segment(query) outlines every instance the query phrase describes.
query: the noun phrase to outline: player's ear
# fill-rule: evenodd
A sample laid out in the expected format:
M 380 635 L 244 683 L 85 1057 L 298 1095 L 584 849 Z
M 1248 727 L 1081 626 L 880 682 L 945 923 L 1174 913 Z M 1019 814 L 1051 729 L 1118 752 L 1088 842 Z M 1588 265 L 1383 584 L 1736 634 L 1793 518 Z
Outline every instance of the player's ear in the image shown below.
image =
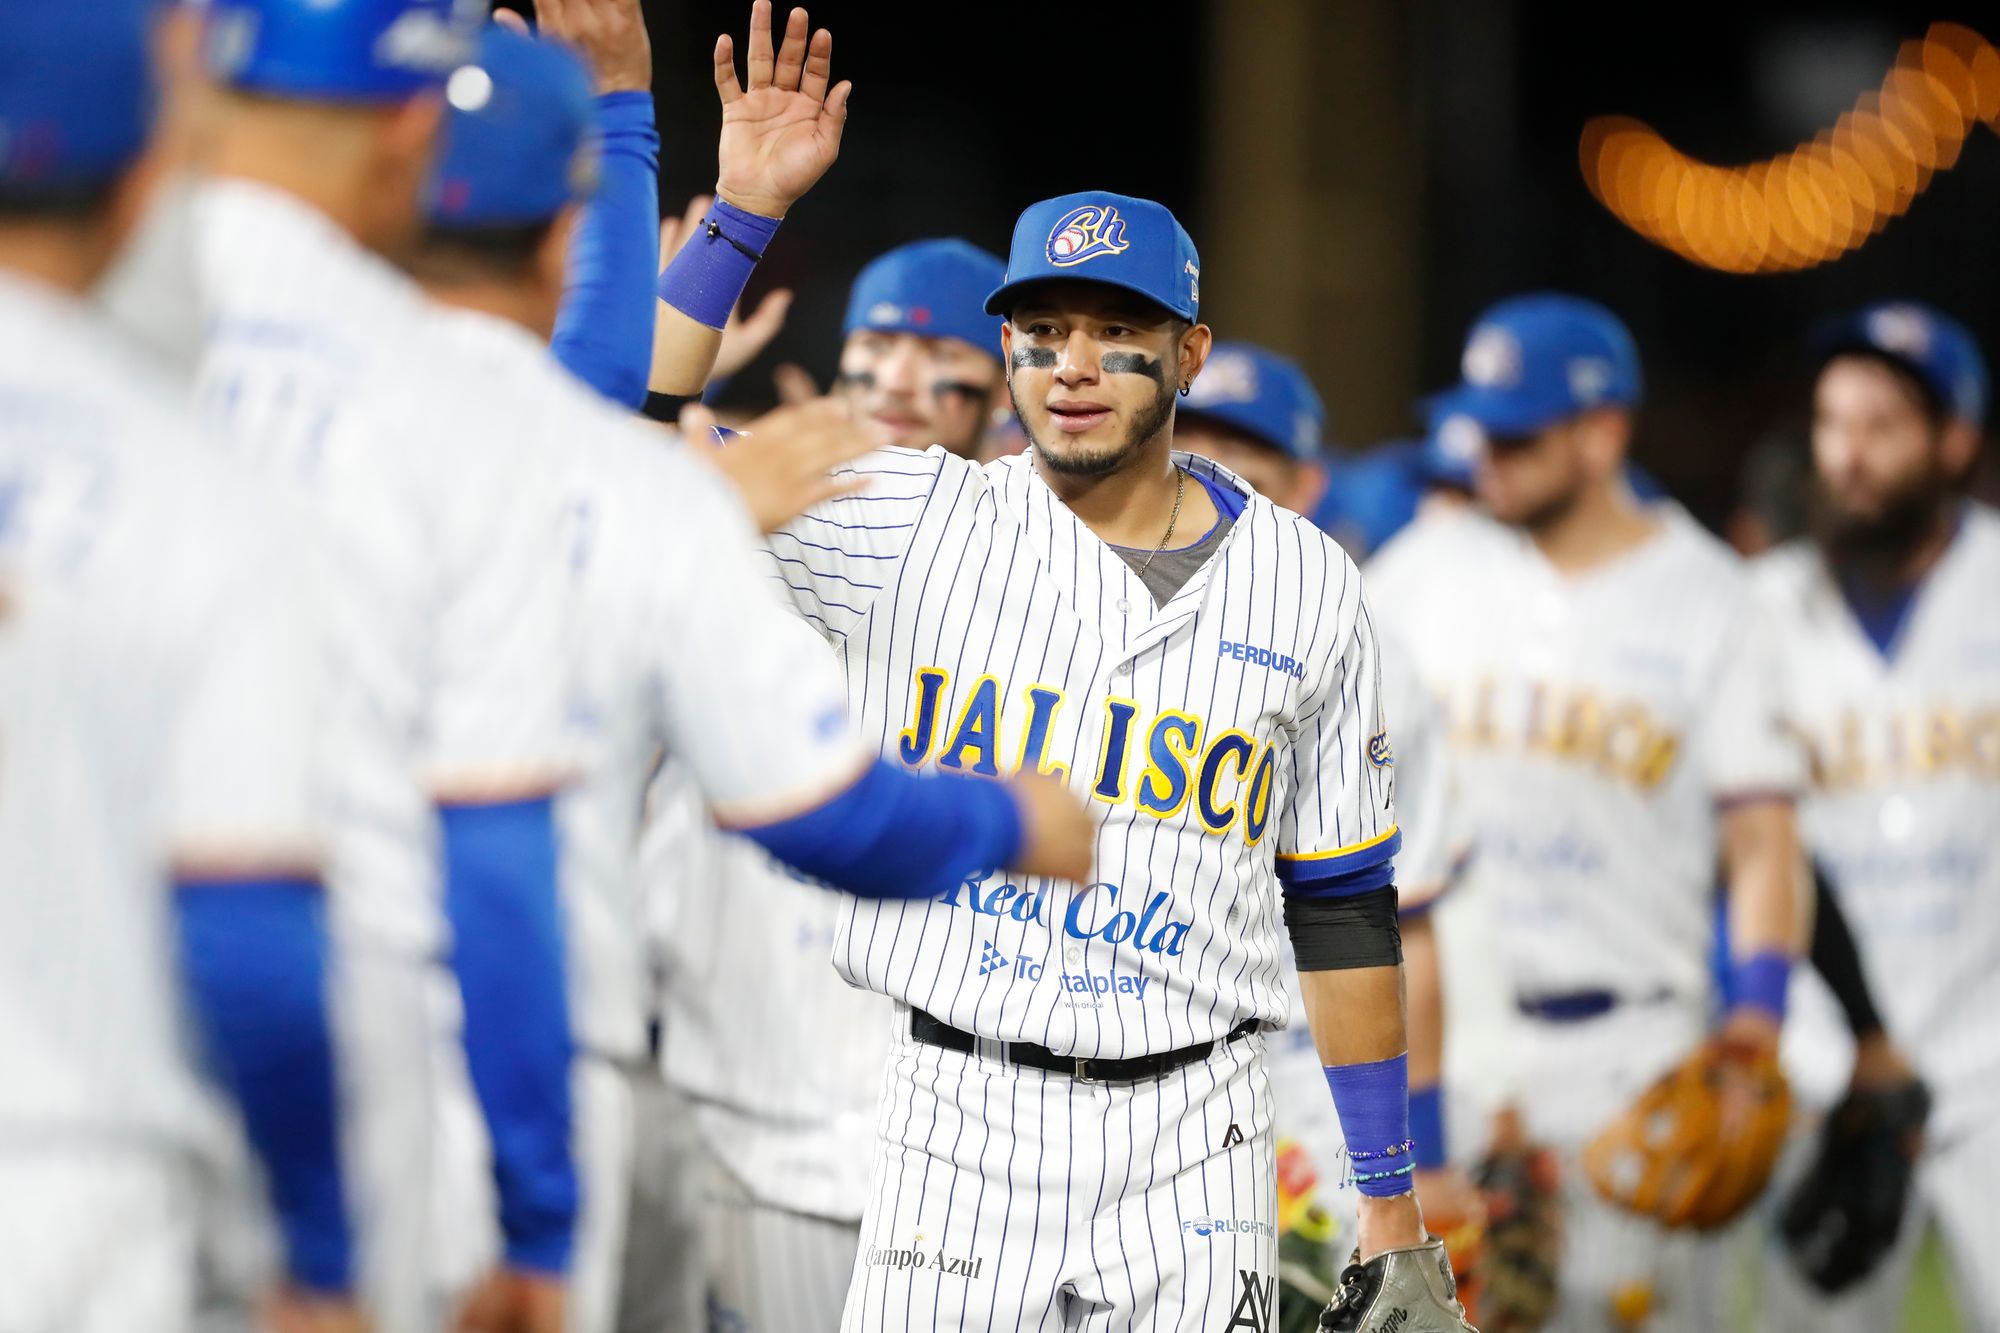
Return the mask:
M 1194 324 L 1184 331 L 1180 339 L 1178 366 L 1179 376 L 1176 387 L 1184 392 L 1197 376 L 1208 358 L 1213 343 L 1212 332 L 1205 324 Z
M 1940 438 L 1940 458 L 1945 474 L 1955 482 L 1963 480 L 1978 457 L 1981 442 L 1979 429 L 1971 423 L 1959 418 L 1953 418 L 1946 423 Z
M 1330 481 L 1330 474 L 1323 463 L 1316 459 L 1295 464 L 1295 481 L 1285 506 L 1300 514 L 1309 516 L 1315 511 L 1326 492 Z

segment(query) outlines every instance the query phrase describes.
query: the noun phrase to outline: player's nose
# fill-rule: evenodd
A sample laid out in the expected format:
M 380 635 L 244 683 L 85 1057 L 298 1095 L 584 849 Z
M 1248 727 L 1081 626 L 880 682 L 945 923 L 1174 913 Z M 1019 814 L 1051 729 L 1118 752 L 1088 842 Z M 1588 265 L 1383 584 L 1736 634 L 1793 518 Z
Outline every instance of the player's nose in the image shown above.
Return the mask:
M 1056 379 L 1068 388 L 1096 382 L 1101 372 L 1099 343 L 1085 331 L 1079 329 L 1072 331 L 1059 352 L 1055 375 Z

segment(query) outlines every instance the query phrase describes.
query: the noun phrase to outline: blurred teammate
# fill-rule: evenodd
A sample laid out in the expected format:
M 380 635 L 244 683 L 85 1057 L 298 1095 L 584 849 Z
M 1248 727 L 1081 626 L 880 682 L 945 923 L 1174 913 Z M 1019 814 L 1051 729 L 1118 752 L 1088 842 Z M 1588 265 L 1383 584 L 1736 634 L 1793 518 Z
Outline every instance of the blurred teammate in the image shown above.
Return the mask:
M 108 0 L 83 23 L 65 9 L 0 0 L 0 438 L 0 1243 L 7 1255 L 0 1330 L 186 1329 L 195 1303 L 199 1179 L 214 1166 L 223 1131 L 184 1039 L 191 1028 L 257 1151 L 285 1239 L 283 1284 L 269 1309 L 291 1329 L 358 1328 L 327 1012 L 316 741 L 319 669 L 313 596 L 288 500 L 226 473 L 184 404 L 83 303 L 125 240 L 144 200 L 139 160 L 154 106 L 147 48 L 154 5 Z
M 2000 518 L 1962 495 L 1979 447 L 1989 388 L 1980 350 L 1964 327 L 1930 307 L 1898 302 L 1856 311 L 1822 332 L 1813 401 L 1812 452 L 1816 478 L 1811 535 L 1758 562 L 1759 601 L 1783 642 L 1785 722 L 1804 739 L 1812 765 L 1802 831 L 1858 941 L 1860 960 L 1889 1032 L 1910 1055 L 1933 1100 L 1913 1201 L 1886 1263 L 1837 1298 L 1809 1288 L 1775 1246 L 1766 1275 L 1766 1328 L 1871 1331 L 1896 1324 L 1926 1219 L 1937 1221 L 1970 1328 L 2000 1328 L 2000 1279 L 1991 1260 L 2000 1183 L 2000 1044 L 1990 1018 L 2000 1007 L 2000 820 Z M 1796 1053 L 1810 1065 L 1843 1058 L 1845 1044 L 1823 1006 L 1806 1008 Z M 1850 1088 L 1892 1090 L 1910 1075 L 1875 1044 L 1854 1064 Z
M 1087 833 L 1076 811 L 1067 854 L 1050 818 L 1066 797 L 1048 788 L 924 781 L 871 758 L 844 725 L 838 670 L 769 591 L 747 514 L 698 454 L 673 446 L 582 392 L 544 345 L 556 320 L 592 121 L 585 71 L 564 49 L 494 27 L 483 37 L 478 64 L 453 76 L 446 141 L 424 240 L 410 262 L 431 295 L 456 309 L 437 320 L 436 338 L 481 371 L 496 402 L 562 457 L 572 528 L 568 562 L 580 580 L 581 710 L 588 728 L 582 780 L 561 802 L 580 1063 L 575 1084 L 585 1193 L 568 1326 L 591 1331 L 610 1328 L 623 1249 L 622 1207 L 631 1168 L 631 1105 L 624 1070 L 645 1056 L 644 932 L 632 862 L 648 779 L 664 755 L 696 789 L 706 814 L 826 882 L 871 896 L 930 896 L 989 863 L 1057 869 L 1081 858 Z M 791 205 L 833 159 L 838 133 L 788 175 L 764 165 L 785 151 L 783 134 L 727 137 L 722 154 L 723 198 Z M 777 57 L 772 87 L 753 80 L 747 96 L 787 102 L 814 96 L 782 81 L 808 45 L 803 30 Z M 688 883 L 678 889 L 690 898 L 727 891 L 728 885 Z
M 1407 577 L 1393 541 L 1369 577 L 1388 627 L 1412 646 L 1421 673 L 1444 700 L 1473 860 L 1469 887 L 1491 895 L 1499 921 L 1497 944 L 1524 1018 L 1519 1040 L 1521 1107 L 1528 1133 L 1565 1154 L 1569 1216 L 1557 1329 L 1713 1329 L 1722 1325 L 1721 1248 L 1601 1204 L 1575 1160 L 1582 1145 L 1702 1039 L 1709 1026 L 1707 958 L 1716 864 L 1728 882 L 1738 1002 L 1721 1029 L 1746 1059 L 1776 1047 L 1793 944 L 1797 853 L 1791 802 L 1799 764 L 1775 726 L 1774 663 L 1738 561 L 1676 508 L 1637 503 L 1624 480 L 1624 458 L 1641 384 L 1631 336 L 1609 312 L 1572 296 L 1540 295 L 1507 300 L 1480 317 L 1465 347 L 1464 382 L 1435 402 L 1436 411 L 1470 418 L 1487 436 L 1476 485 L 1495 522 L 1467 514 L 1434 529 L 1423 577 Z
M 1417 1142 L 1418 1188 L 1433 1230 L 1443 1236 L 1448 1219 L 1476 1209 L 1463 1176 L 1445 1171 L 1450 1161 L 1443 1103 L 1443 993 L 1431 911 L 1447 886 L 1460 853 L 1450 823 L 1449 769 L 1435 703 L 1423 686 L 1406 649 L 1385 635 L 1381 644 L 1382 704 L 1394 743 L 1402 849 L 1398 856 L 1398 905 L 1410 1015 L 1412 1138 Z M 1213 458 L 1283 508 L 1308 515 L 1332 502 L 1323 454 L 1324 407 L 1302 370 L 1287 359 L 1253 344 L 1218 342 L 1176 414 L 1176 441 L 1193 454 Z M 1311 1170 L 1328 1184 L 1318 1197 L 1341 1227 L 1331 1245 L 1341 1260 L 1352 1247 L 1352 1197 L 1333 1198 L 1339 1133 L 1301 998 L 1295 996 L 1291 1027 L 1270 1041 L 1271 1074 L 1279 1105 L 1278 1130 L 1281 1181 Z
M 447 78 L 467 62 L 485 7 L 474 0 L 223 0 L 207 7 L 204 52 L 216 85 L 208 174 L 195 199 L 203 397 L 246 463 L 298 480 L 326 522 L 338 571 L 340 691 L 331 708 L 342 746 L 332 905 L 342 984 L 343 1047 L 359 1122 L 353 1142 L 364 1281 L 381 1328 L 436 1328 L 446 1317 L 434 1256 L 456 1222 L 433 1217 L 435 1089 L 470 1079 L 496 1148 L 495 1179 L 508 1245 L 492 1299 L 528 1327 L 557 1327 L 577 1208 L 567 1087 L 571 1047 L 556 885 L 553 795 L 575 758 L 565 728 L 574 676 L 559 473 L 540 441 L 493 402 L 485 384 L 432 337 L 423 293 L 394 267 L 416 239 Z M 434 1070 L 439 1033 L 464 1055 Z

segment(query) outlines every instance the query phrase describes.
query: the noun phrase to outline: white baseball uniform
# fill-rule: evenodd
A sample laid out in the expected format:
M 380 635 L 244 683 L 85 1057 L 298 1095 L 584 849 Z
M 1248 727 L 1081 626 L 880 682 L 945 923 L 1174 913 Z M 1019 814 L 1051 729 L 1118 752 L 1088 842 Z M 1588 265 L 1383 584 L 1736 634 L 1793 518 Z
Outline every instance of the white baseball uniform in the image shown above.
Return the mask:
M 1989 1021 L 2000 1007 L 2000 734 L 2000 514 L 1969 503 L 1950 547 L 1919 588 L 1904 626 L 1886 654 L 1861 630 L 1820 553 L 1806 542 L 1788 546 L 1757 562 L 1759 599 L 1783 643 L 1784 714 L 1810 758 L 1810 782 L 1801 809 L 1802 837 L 1826 871 L 1860 948 L 1865 972 L 1888 1032 L 1910 1056 L 1935 1098 L 1913 1208 L 1898 1255 L 1841 1300 L 1829 1301 L 1807 1291 L 1775 1249 L 1766 1274 L 1773 1328 L 1879 1329 L 1898 1319 L 1918 1236 L 1927 1218 L 1937 1221 L 1973 1326 L 2000 1329 L 2000 1278 L 1990 1260 L 2000 1193 L 2000 1042 Z M 1787 1055 L 1816 1066 L 1840 1059 L 1850 1042 L 1832 1005 L 1803 1003 L 1787 1028 Z M 1821 1110 L 1846 1084 L 1844 1064 L 1837 1085 L 1814 1088 Z M 1801 975 L 1794 994 L 1819 989 Z
M 563 463 L 568 526 L 566 559 L 580 594 L 582 778 L 561 806 L 576 1033 L 587 1059 L 579 1070 L 577 1115 L 585 1200 L 570 1294 L 570 1326 L 582 1333 L 609 1329 L 615 1314 L 632 1159 L 629 1068 L 644 1058 L 652 997 L 637 860 L 648 782 L 664 758 L 684 777 L 706 815 L 729 825 L 762 824 L 807 812 L 850 784 L 872 757 L 847 726 L 841 677 L 824 646 L 789 611 L 767 578 L 755 527 L 727 480 L 684 446 L 601 401 L 555 362 L 545 345 L 521 328 L 474 311 L 440 311 L 433 337 L 476 370 L 491 399 Z M 701 881 L 686 886 L 686 909 L 693 914 L 733 885 Z M 740 987 L 732 1002 L 746 1002 L 761 986 Z
M 1394 852 L 1391 760 L 1381 720 L 1374 638 L 1352 562 L 1305 520 L 1277 509 L 1210 462 L 1176 454 L 1180 466 L 1238 494 L 1244 507 L 1213 556 L 1165 604 L 1045 486 L 1028 454 L 979 466 L 936 449 L 879 452 L 856 469 L 868 487 L 818 510 L 770 541 L 780 576 L 844 659 L 852 713 L 864 734 L 907 765 L 995 775 L 1023 768 L 1060 774 L 1100 818 L 1092 885 L 989 874 L 932 902 L 847 904 L 834 937 L 834 964 L 846 978 L 901 1002 L 881 1121 L 882 1145 L 843 1326 L 851 1329 L 961 1327 L 1057 1328 L 1092 1318 L 1195 1330 L 1272 1317 L 1276 1277 L 1271 1102 L 1259 1031 L 1231 1037 L 1247 1023 L 1282 1028 L 1292 1012 L 1280 941 L 1278 874 L 1368 865 Z M 1031 1042 L 1070 1058 L 1132 1058 L 1212 1043 L 1207 1053 L 1162 1077 L 1099 1084 L 1004 1062 L 995 1042 Z M 980 1039 L 969 1055 L 912 1039 L 911 1007 Z
M 0 1238 L 9 1277 L 0 1287 L 0 1330 L 183 1329 L 192 1314 L 198 1178 L 225 1148 L 224 1122 L 190 1057 L 170 888 L 176 876 L 223 880 L 317 873 L 321 847 L 315 773 L 319 659 L 311 599 L 287 501 L 245 485 L 196 433 L 191 411 L 77 303 L 22 279 L 0 276 L 0 1133 Z
M 1524 1007 L 1542 1009 L 1518 1026 L 1522 1110 L 1530 1134 L 1564 1154 L 1570 1222 L 1555 1329 L 1616 1328 L 1612 1300 L 1645 1289 L 1655 1311 L 1648 1329 L 1716 1329 L 1728 1286 L 1715 1275 L 1722 1247 L 1664 1231 L 1598 1201 L 1575 1157 L 1584 1142 L 1699 1041 L 1708 1023 L 1720 802 L 1794 792 L 1802 778 L 1797 751 L 1776 726 L 1775 659 L 1740 562 L 1675 506 L 1656 508 L 1660 530 L 1636 548 L 1579 575 L 1557 572 L 1524 536 L 1471 513 L 1415 527 L 1419 550 L 1387 546 L 1370 588 L 1446 708 L 1464 818 L 1474 849 L 1466 881 L 1492 897 L 1500 956 Z M 1560 1020 L 1550 1010 L 1588 997 L 1609 1002 L 1604 1013 Z
M 703 1188 L 707 1300 L 715 1326 L 737 1332 L 835 1330 L 853 1269 L 876 1146 L 875 1128 L 894 1010 L 886 997 L 847 985 L 828 962 L 841 897 L 798 877 L 748 840 L 714 829 L 682 765 L 668 765 L 653 789 L 654 820 L 644 842 L 650 890 L 668 900 L 657 937 L 661 966 L 662 1068 L 696 1123 L 706 1165 Z M 784 629 L 835 670 L 826 646 L 805 622 L 790 616 Z
M 431 1328 L 438 1322 L 431 1189 L 437 1031 L 456 1044 L 456 982 L 442 962 L 446 945 L 435 802 L 510 800 L 552 791 L 574 759 L 565 721 L 572 688 L 570 576 L 562 550 L 560 475 L 544 446 L 497 404 L 490 387 L 436 344 L 421 292 L 302 201 L 246 180 L 205 183 L 196 200 L 199 276 L 207 333 L 198 384 L 238 459 L 299 482 L 324 522 L 336 571 L 338 684 L 331 707 L 339 746 L 330 903 L 346 1089 L 357 1115 L 351 1142 L 362 1280 L 380 1329 Z

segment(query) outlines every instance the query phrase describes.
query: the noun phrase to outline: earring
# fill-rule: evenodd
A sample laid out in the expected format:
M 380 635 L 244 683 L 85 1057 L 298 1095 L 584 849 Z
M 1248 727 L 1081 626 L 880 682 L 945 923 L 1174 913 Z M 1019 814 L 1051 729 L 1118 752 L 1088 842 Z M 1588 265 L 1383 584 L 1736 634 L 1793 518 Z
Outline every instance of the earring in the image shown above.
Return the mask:
M 1189 395 L 1191 388 L 1191 381 L 1183 381 L 1179 387 L 1179 392 L 1180 396 L 1185 397 Z

